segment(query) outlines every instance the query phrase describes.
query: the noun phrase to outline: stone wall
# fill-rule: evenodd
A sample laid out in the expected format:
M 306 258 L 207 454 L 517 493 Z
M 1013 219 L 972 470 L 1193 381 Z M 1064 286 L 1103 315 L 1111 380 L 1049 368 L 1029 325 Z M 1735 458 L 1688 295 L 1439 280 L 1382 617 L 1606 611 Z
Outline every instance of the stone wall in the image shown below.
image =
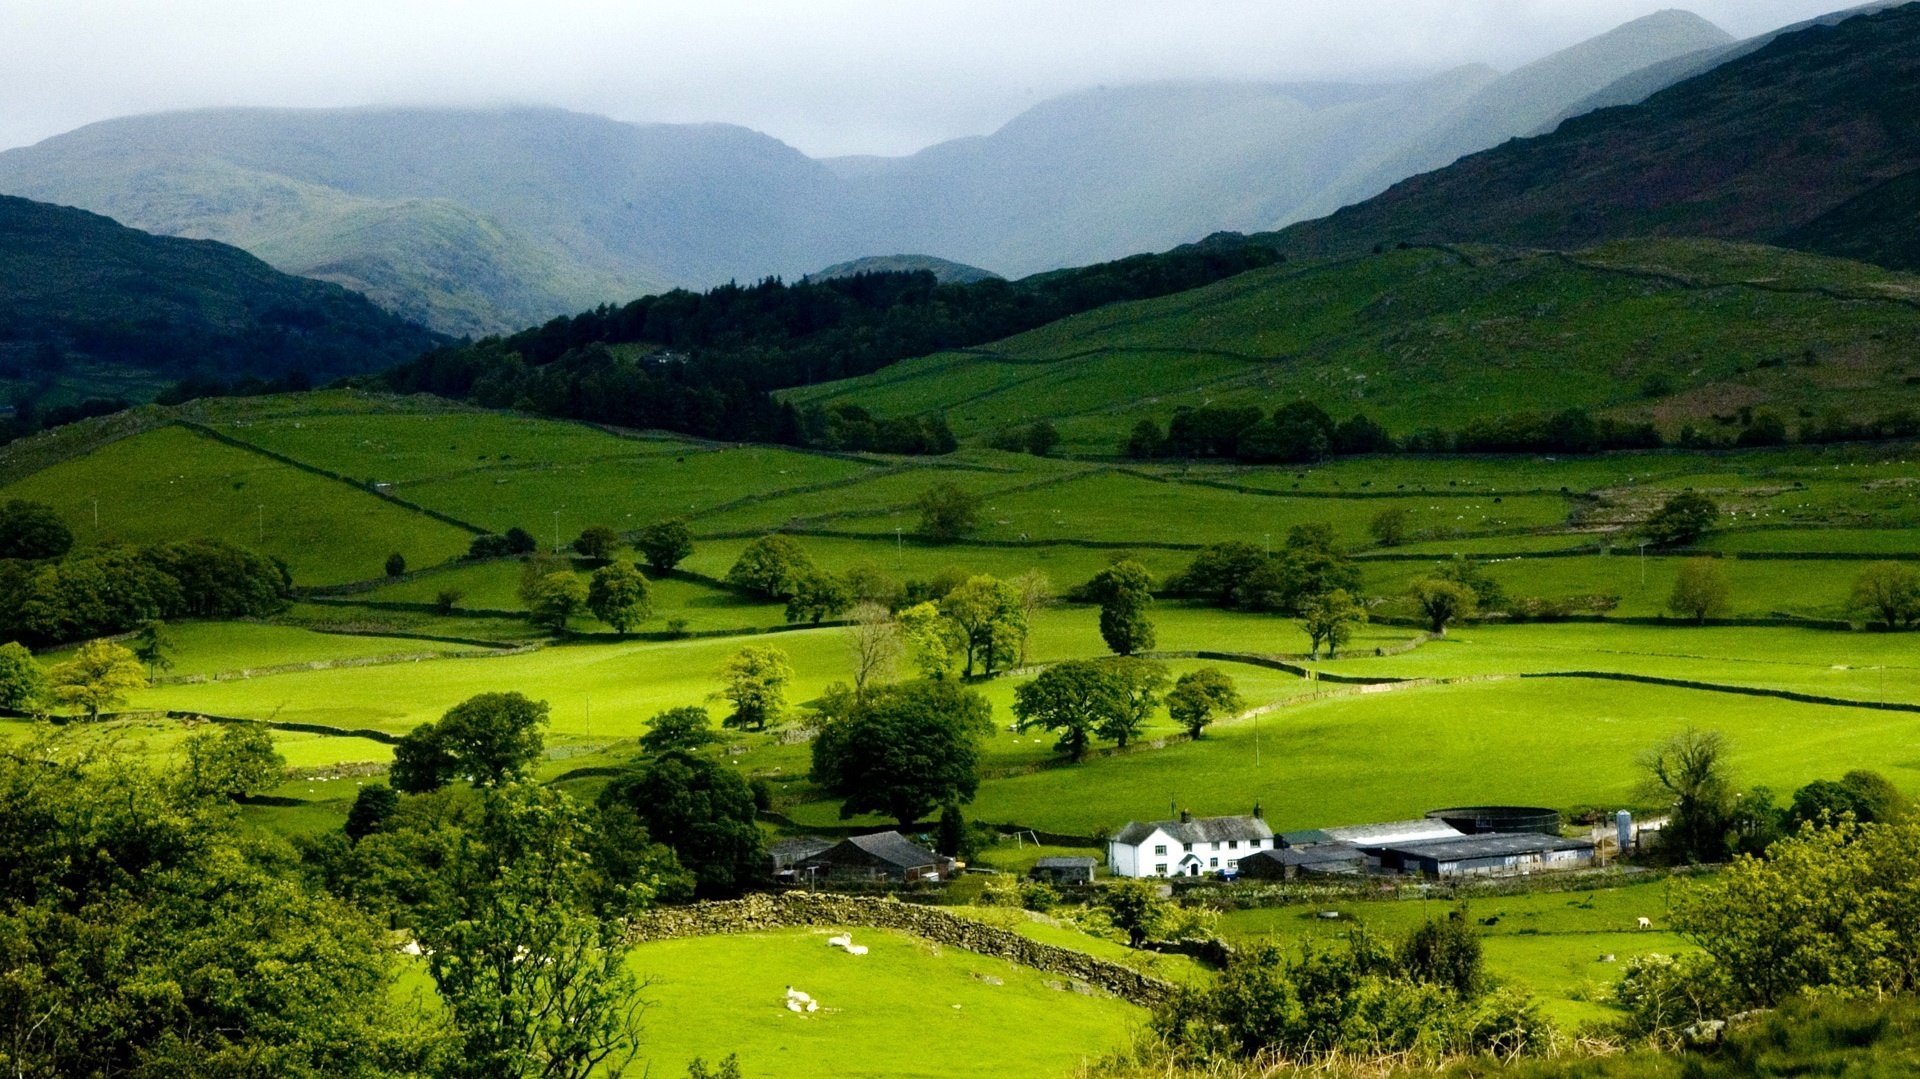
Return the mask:
M 635 942 L 717 934 L 817 927 L 842 929 L 862 927 L 902 931 L 947 946 L 959 948 L 1084 982 L 1143 1007 L 1156 1007 L 1170 1000 L 1178 990 L 1172 983 L 1084 953 L 1031 940 L 1019 934 L 942 910 L 892 899 L 797 891 L 755 894 L 741 900 L 662 908 L 645 914 L 631 928 Z

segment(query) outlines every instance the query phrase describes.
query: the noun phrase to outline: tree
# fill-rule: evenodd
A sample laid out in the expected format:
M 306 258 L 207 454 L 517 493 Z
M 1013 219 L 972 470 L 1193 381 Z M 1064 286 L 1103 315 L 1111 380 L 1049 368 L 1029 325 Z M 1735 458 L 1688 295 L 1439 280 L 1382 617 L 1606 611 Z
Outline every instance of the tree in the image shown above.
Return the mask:
M 847 639 L 853 665 L 854 688 L 857 696 L 863 696 L 869 684 L 891 679 L 902 648 L 902 636 L 900 627 L 889 610 L 882 604 L 864 600 L 853 608 L 851 624 L 847 627 Z
M 1690 558 L 1681 564 L 1668 600 L 1669 612 L 1693 618 L 1697 624 L 1704 624 L 1707 619 L 1724 613 L 1729 605 L 1731 585 L 1717 558 Z
M 0 559 L 40 560 L 60 558 L 74 546 L 72 533 L 53 507 L 41 503 L 13 498 L 0 507 Z
M 825 571 L 814 570 L 800 576 L 792 585 L 792 593 L 788 599 L 785 614 L 788 623 L 810 622 L 816 626 L 828 617 L 840 614 L 854 601 L 851 591 L 843 580 Z
M 1707 496 L 1698 492 L 1686 491 L 1671 496 L 1651 515 L 1642 527 L 1642 534 L 1654 545 L 1662 547 L 1686 546 L 1694 542 L 1714 525 L 1718 515 L 1718 506 Z
M 461 600 L 465 597 L 465 593 L 461 590 L 453 588 L 444 588 L 437 591 L 433 602 L 435 613 L 444 617 L 453 614 Z
M 1406 539 L 1409 515 L 1404 507 L 1395 506 L 1379 511 L 1370 521 L 1368 527 L 1369 533 L 1377 545 L 1383 547 L 1395 547 L 1403 543 Z
M 1484 988 L 1481 939 L 1466 916 L 1466 906 L 1463 901 L 1449 917 L 1428 919 L 1405 938 L 1400 949 L 1399 961 L 1402 972 L 1417 981 L 1446 986 L 1465 999 L 1477 996 Z
M 1113 564 L 1094 576 L 1089 584 L 1088 593 L 1100 604 L 1099 625 L 1102 638 L 1116 655 L 1126 656 L 1153 649 L 1156 633 L 1147 612 L 1153 603 L 1151 574 L 1136 561 L 1124 560 Z
M 1270 559 L 1259 547 L 1238 540 L 1202 547 L 1187 568 L 1169 584 L 1181 592 L 1202 596 L 1223 607 L 1248 605 L 1247 586 L 1256 574 Z
M 649 568 L 660 574 L 671 572 L 679 563 L 692 554 L 694 549 L 691 531 L 684 520 L 676 518 L 649 524 L 640 530 L 634 542 L 635 549 L 642 554 Z
M 769 600 L 784 601 L 793 595 L 797 584 L 801 579 L 816 572 L 810 559 L 798 542 L 785 535 L 769 535 L 754 540 L 746 546 L 726 575 L 727 583 Z
M 1243 708 L 1243 702 L 1232 679 L 1218 668 L 1206 667 L 1179 676 L 1166 697 L 1166 704 L 1171 718 L 1185 729 L 1196 740 L 1202 737 L 1204 730 L 1216 717 L 1233 714 Z
M 1337 589 L 1306 600 L 1300 621 L 1302 627 L 1310 636 L 1310 658 L 1317 657 L 1321 645 L 1325 645 L 1328 659 L 1336 658 L 1338 650 L 1350 639 L 1355 627 L 1365 623 L 1368 618 L 1365 607 L 1353 599 L 1345 589 Z
M 1477 609 L 1482 612 L 1505 610 L 1508 605 L 1508 599 L 1502 587 L 1481 565 L 1467 558 L 1457 556 L 1438 565 L 1433 575 L 1434 578 L 1451 581 L 1471 590 L 1475 598 Z
M 978 763 L 981 741 L 992 732 L 989 704 L 977 693 L 954 682 L 929 682 L 874 688 L 843 713 L 827 717 L 813 746 L 811 778 L 842 799 L 842 819 L 868 812 L 884 814 L 906 828 L 935 808 L 971 802 L 978 785 Z
M 720 740 L 719 736 L 712 728 L 712 720 L 706 709 L 696 706 L 685 706 L 656 714 L 648 722 L 648 732 L 639 739 L 641 747 L 648 753 L 657 755 L 672 752 L 690 752 Z
M 588 583 L 586 595 L 586 605 L 596 618 L 614 628 L 616 632 L 623 635 L 649 618 L 652 612 L 651 588 L 645 576 L 628 562 L 612 562 L 594 571 Z
M 151 620 L 143 625 L 135 640 L 133 651 L 135 655 L 147 668 L 149 680 L 154 679 L 160 671 L 170 670 L 174 667 L 173 656 L 177 650 L 177 643 L 165 623 L 158 620 Z
M 390 578 L 397 578 L 403 576 L 407 570 L 407 561 L 401 553 L 395 551 L 387 557 L 384 566 L 386 576 Z
M 1099 662 L 1075 659 L 1050 666 L 1031 681 L 1015 688 L 1013 709 L 1021 732 L 1038 726 L 1058 734 L 1055 748 L 1076 761 L 1082 759 L 1102 724 L 1122 707 L 1112 673 Z
M 977 661 L 990 675 L 997 664 L 1004 665 L 1017 655 L 1028 629 L 1022 610 L 1021 594 L 1011 585 L 986 574 L 970 578 L 947 594 L 938 604 L 940 614 L 958 628 L 964 649 L 964 676 L 972 677 Z
M 1012 583 L 1018 593 L 1021 618 L 1026 625 L 1031 626 L 1036 613 L 1054 603 L 1055 589 L 1052 580 L 1044 572 L 1037 569 L 1030 569 L 1013 578 Z M 1028 634 L 1022 633 L 1016 661 L 1023 666 L 1027 663 Z
M 1848 772 L 1840 781 L 1816 780 L 1795 791 L 1787 818 L 1793 826 L 1835 824 L 1847 815 L 1860 824 L 1890 823 L 1904 819 L 1908 814 L 1908 800 L 1883 776 L 1867 769 Z
M 142 666 L 131 650 L 101 639 L 83 644 L 70 659 L 53 666 L 48 673 L 48 682 L 56 700 L 64 704 L 84 708 L 90 721 L 97 720 L 101 711 L 124 703 L 125 693 L 148 686 Z
M 1245 589 L 1250 595 L 1242 600 L 1257 607 L 1301 614 L 1313 599 L 1338 590 L 1357 595 L 1362 586 L 1360 569 L 1336 543 L 1331 527 L 1323 524 L 1307 524 L 1290 527 L 1280 554 L 1249 581 Z
M 943 615 L 935 602 L 923 602 L 902 610 L 897 617 L 903 639 L 913 651 L 916 664 L 925 677 L 940 680 L 954 675 L 967 646 L 966 634 L 952 621 Z
M 1458 619 L 1469 618 L 1476 614 L 1477 602 L 1474 591 L 1458 582 L 1437 578 L 1426 578 L 1413 583 L 1411 594 L 1434 634 L 1444 635 L 1448 624 Z
M 1670 821 L 1660 832 L 1660 849 L 1676 860 L 1709 862 L 1722 860 L 1727 854 L 1729 822 L 1733 807 L 1733 794 L 1726 759 L 1727 745 L 1721 733 L 1688 728 L 1642 754 L 1640 762 L 1649 795 L 1666 799 L 1671 807 Z
M 509 553 L 523 555 L 533 553 L 538 550 L 538 542 L 528 530 L 515 526 L 508 529 L 503 536 Z
M 395 749 L 395 761 L 389 776 L 394 788 L 414 794 L 437 789 L 455 777 L 465 776 L 478 788 L 498 787 L 524 776 L 544 750 L 543 728 L 549 723 L 549 705 L 543 701 L 534 701 L 517 692 L 495 692 L 476 695 L 453 707 L 436 722 L 420 726 L 405 736 Z
M 572 541 L 572 549 L 582 557 L 594 561 L 605 562 L 610 561 L 621 545 L 619 534 L 606 525 L 594 525 L 586 528 Z
M 671 753 L 615 777 L 601 795 L 602 804 L 616 804 L 633 810 L 653 841 L 665 844 L 694 876 L 696 893 L 707 898 L 733 895 L 762 878 L 764 853 L 753 795 L 748 782 L 728 765 L 680 753 Z
M 17 642 L 0 645 L 0 709 L 18 713 L 30 713 L 36 711 L 47 698 L 49 686 L 46 674 L 29 650 Z
M 723 663 L 716 673 L 724 685 L 713 697 L 730 701 L 735 710 L 722 721 L 728 727 L 752 730 L 763 730 L 780 719 L 785 711 L 785 689 L 792 679 L 793 673 L 786 654 L 778 649 L 760 646 L 748 646 L 741 649 Z
M 616 910 L 595 910 L 592 900 L 594 830 L 588 817 L 564 792 L 516 781 L 484 795 L 482 819 L 449 854 L 445 875 L 457 886 L 442 889 L 420 913 L 416 928 L 450 1033 L 450 1042 L 435 1072 L 450 1079 L 587 1079 L 587 1075 L 619 1077 L 638 1051 L 642 987 L 627 967 L 627 912 L 651 901 L 648 880 L 623 890 Z
M 1161 694 L 1168 682 L 1166 667 L 1158 663 L 1131 657 L 1118 657 L 1103 662 L 1112 685 L 1110 710 L 1101 719 L 1096 728 L 1098 734 L 1124 748 L 1138 735 L 1160 702 Z
M 1108 913 L 1114 926 L 1127 934 L 1130 946 L 1140 949 L 1147 940 L 1159 936 L 1172 914 L 1170 901 L 1162 897 L 1155 882 L 1142 879 L 1128 878 L 1115 881 L 1101 892 L 1100 904 Z
M 1151 418 L 1141 418 L 1134 426 L 1124 447 L 1124 451 L 1127 457 L 1137 460 L 1151 459 L 1160 456 L 1163 450 L 1164 441 L 1161 429 Z
M 529 613 L 533 621 L 557 634 L 567 634 L 570 620 L 589 600 L 588 585 L 574 572 L 564 570 L 547 574 L 539 579 L 533 590 Z
M 220 725 L 219 730 L 203 730 L 189 737 L 185 743 L 186 765 L 184 781 L 189 789 L 198 795 L 236 800 L 275 785 L 284 774 L 286 762 L 275 746 L 269 729 L 262 723 L 245 722 Z
M 915 501 L 921 514 L 917 530 L 920 535 L 934 542 L 945 543 L 954 541 L 974 531 L 978 526 L 979 497 L 964 490 L 954 483 L 943 481 L 924 489 Z
M 1885 628 L 1890 631 L 1903 627 L 1910 628 L 1920 619 L 1920 573 L 1905 565 L 1893 562 L 1875 562 L 1864 568 L 1853 586 L 1849 605 L 1852 610 L 1864 611 L 1877 615 Z
M 361 788 L 348 812 L 343 829 L 346 836 L 355 842 L 382 830 L 393 817 L 399 806 L 399 795 L 386 783 L 372 783 Z
M 1035 456 L 1045 457 L 1049 455 L 1060 441 L 1060 434 L 1051 422 L 1044 419 L 1032 423 L 1027 429 L 1023 438 L 1025 452 Z

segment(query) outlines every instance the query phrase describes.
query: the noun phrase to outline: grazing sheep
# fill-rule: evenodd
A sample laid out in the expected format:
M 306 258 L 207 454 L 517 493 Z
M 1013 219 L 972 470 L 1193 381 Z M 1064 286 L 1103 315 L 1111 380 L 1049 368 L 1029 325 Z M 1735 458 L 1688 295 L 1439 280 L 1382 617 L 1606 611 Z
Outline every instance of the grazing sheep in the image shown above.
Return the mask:
M 816 1012 L 818 1009 L 818 1003 L 813 1001 L 808 1001 L 805 1007 L 805 1011 L 809 1013 Z
M 1640 930 L 1647 930 L 1652 928 L 1652 922 L 1650 918 L 1640 916 L 1637 920 L 1637 928 Z
M 835 947 L 846 948 L 852 946 L 852 939 L 850 934 L 841 934 L 835 936 L 829 937 L 827 941 L 828 946 Z
M 869 948 L 864 945 L 854 945 L 850 944 L 845 949 L 849 955 L 862 956 L 868 954 Z
M 803 1005 L 809 1003 L 812 999 L 807 993 L 795 989 L 788 985 L 786 993 L 787 999 Z
M 790 999 L 786 1001 L 785 1005 L 788 1010 L 797 1013 L 803 1012 L 801 1005 L 796 1001 Z
M 412 956 L 420 956 L 424 954 L 424 950 L 418 941 L 410 939 L 402 946 L 402 952 L 407 955 Z

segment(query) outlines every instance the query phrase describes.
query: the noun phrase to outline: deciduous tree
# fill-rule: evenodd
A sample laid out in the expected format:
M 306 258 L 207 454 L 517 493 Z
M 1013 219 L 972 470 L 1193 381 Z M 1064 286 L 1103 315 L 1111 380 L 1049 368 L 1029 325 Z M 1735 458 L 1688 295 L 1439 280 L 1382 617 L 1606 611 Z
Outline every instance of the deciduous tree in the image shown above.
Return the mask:
M 138 658 L 128 649 L 108 641 L 96 640 L 82 645 L 70 659 L 53 666 L 48 673 L 48 681 L 55 699 L 64 704 L 85 709 L 89 720 L 97 720 L 101 711 L 124 703 L 126 692 L 147 687 L 147 680 Z
M 977 790 L 980 743 L 992 731 L 988 702 L 977 693 L 954 682 L 936 682 L 874 687 L 842 714 L 827 716 L 814 743 L 812 778 L 842 798 L 842 818 L 873 811 L 888 816 L 906 828 L 936 807 L 969 803 Z
M 1334 590 L 1306 600 L 1299 624 L 1310 636 L 1310 658 L 1317 656 L 1322 644 L 1326 647 L 1328 659 L 1335 658 L 1339 649 L 1350 639 L 1355 628 L 1365 623 L 1368 619 L 1366 608 L 1358 602 L 1344 589 Z
M 606 525 L 593 525 L 584 529 L 572 542 L 572 549 L 583 558 L 594 561 L 603 562 L 611 560 L 621 545 L 619 534 Z
M 722 721 L 729 727 L 752 730 L 762 730 L 781 719 L 786 707 L 785 691 L 794 674 L 785 653 L 778 649 L 761 646 L 747 646 L 734 653 L 716 672 L 723 685 L 714 697 L 732 702 L 733 712 Z
M 529 611 L 533 621 L 557 634 L 567 634 L 571 618 L 587 605 L 589 596 L 587 584 L 575 573 L 568 569 L 541 576 L 533 591 Z
M 186 767 L 183 781 L 196 795 L 232 799 L 238 799 L 274 786 L 285 775 L 286 759 L 278 752 L 269 729 L 260 722 L 221 724 L 216 730 L 202 730 L 189 737 L 185 744 Z
M 719 741 L 719 735 L 713 730 L 711 717 L 705 708 L 694 706 L 685 706 L 658 713 L 648 721 L 648 732 L 639 739 L 641 747 L 647 752 L 655 755 L 673 752 L 690 752 Z
M 1708 618 L 1724 614 L 1730 603 L 1731 585 L 1718 559 L 1710 558 L 1690 558 L 1681 563 L 1668 602 L 1669 611 L 1692 619 L 1698 624 L 1704 624 Z
M 32 713 L 41 707 L 48 697 L 49 685 L 46 673 L 28 649 L 16 641 L 0 646 L 0 709 L 16 712 Z
M 753 795 L 748 783 L 732 766 L 682 753 L 670 753 L 618 775 L 604 790 L 600 801 L 631 808 L 653 841 L 670 847 L 681 865 L 694 874 L 696 893 L 704 897 L 732 896 L 762 878 L 764 852 Z
M 857 696 L 864 695 L 869 685 L 888 680 L 892 677 L 902 649 L 901 628 L 890 611 L 882 604 L 864 600 L 853 608 L 847 632 L 847 639 L 853 667 L 854 687 Z
M 651 588 L 646 578 L 637 568 L 626 562 L 612 562 L 595 570 L 589 581 L 586 596 L 586 605 L 593 615 L 623 635 L 647 620 L 652 614 Z
M 784 601 L 793 595 L 798 582 L 815 571 L 813 564 L 799 543 L 790 537 L 782 535 L 770 535 L 758 538 L 747 545 L 726 575 L 726 582 L 766 599 Z
M 1864 568 L 1855 582 L 1850 597 L 1850 608 L 1877 616 L 1886 629 L 1911 628 L 1920 618 L 1920 574 L 1910 567 L 1897 562 L 1875 562 Z
M 974 531 L 978 526 L 979 497 L 966 491 L 954 483 L 942 481 L 925 489 L 916 500 L 920 515 L 917 533 L 934 542 L 945 543 L 954 541 Z
M 1686 491 L 1671 496 L 1651 515 L 1642 527 L 1642 533 L 1651 544 L 1663 547 L 1676 547 L 1689 545 L 1710 529 L 1716 521 L 1719 510 L 1711 498 L 1698 492 Z
M 1156 637 L 1153 624 L 1148 613 L 1153 603 L 1151 574 L 1139 562 L 1124 560 L 1107 567 L 1093 577 L 1088 586 L 1088 594 L 1100 605 L 1099 625 L 1102 638 L 1116 655 L 1126 656 L 1153 649 Z
M 977 662 L 990 675 L 997 665 L 1010 663 L 1017 654 L 1028 629 L 1022 610 L 1021 596 L 1013 586 L 990 576 L 980 575 L 971 578 L 947 594 L 938 605 L 939 612 L 959 629 L 964 641 L 964 676 L 972 677 Z
M 682 561 L 693 553 L 694 547 L 692 534 L 685 521 L 677 518 L 653 523 L 640 529 L 633 545 L 643 556 L 648 566 L 658 574 L 670 572 Z
M 1244 706 L 1232 679 L 1218 668 L 1206 667 L 1179 676 L 1165 698 L 1171 718 L 1185 729 L 1196 740 L 1202 737 L 1205 728 L 1217 717 L 1234 714 Z
M 1427 578 L 1414 582 L 1411 595 L 1433 633 L 1443 635 L 1448 625 L 1457 619 L 1470 618 L 1477 612 L 1477 598 L 1471 589 L 1457 582 L 1438 578 Z

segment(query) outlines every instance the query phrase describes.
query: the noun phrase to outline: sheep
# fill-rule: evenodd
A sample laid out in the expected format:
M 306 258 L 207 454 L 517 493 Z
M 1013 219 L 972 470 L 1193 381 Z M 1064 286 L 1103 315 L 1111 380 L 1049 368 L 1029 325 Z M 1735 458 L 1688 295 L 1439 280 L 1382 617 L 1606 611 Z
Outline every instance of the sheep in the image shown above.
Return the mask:
M 847 948 L 852 946 L 852 939 L 850 934 L 841 934 L 827 938 L 827 945 L 833 947 Z
M 797 1013 L 803 1012 L 801 1005 L 796 1001 L 790 999 L 786 1001 L 785 1005 L 788 1010 Z
M 786 991 L 786 996 L 789 1001 L 796 1002 L 803 1005 L 811 1001 L 812 998 L 806 993 L 795 989 L 789 985 Z
M 1642 916 L 1637 919 L 1637 928 L 1640 930 L 1648 930 L 1652 928 L 1652 922 L 1650 918 Z
M 849 955 L 862 956 L 868 954 L 869 948 L 864 945 L 854 945 L 850 944 L 845 949 Z
M 806 1003 L 805 1012 L 812 1013 L 818 1011 L 818 1003 L 810 1000 Z

